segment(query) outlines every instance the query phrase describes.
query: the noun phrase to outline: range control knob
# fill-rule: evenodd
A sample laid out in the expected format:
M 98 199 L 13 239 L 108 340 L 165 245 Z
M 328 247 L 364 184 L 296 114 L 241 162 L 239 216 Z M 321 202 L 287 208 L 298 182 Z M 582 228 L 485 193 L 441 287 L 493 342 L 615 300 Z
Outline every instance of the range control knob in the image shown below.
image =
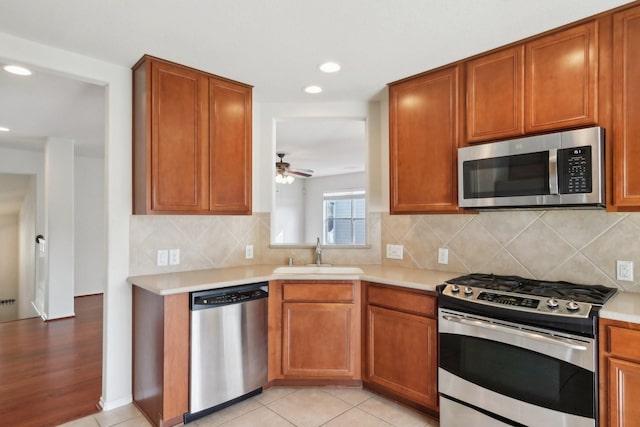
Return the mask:
M 473 290 L 470 286 L 466 286 L 464 290 L 465 295 L 470 296 L 473 294 Z
M 548 299 L 546 303 L 546 304 L 549 308 L 556 309 L 558 308 L 558 301 L 554 298 L 556 297 L 551 297 L 553 298 Z
M 460 290 L 459 286 L 455 284 L 454 283 L 451 287 L 451 292 L 454 293 L 458 293 Z
M 575 311 L 579 309 L 579 304 L 572 300 L 566 304 L 566 306 L 567 310 L 571 311 Z

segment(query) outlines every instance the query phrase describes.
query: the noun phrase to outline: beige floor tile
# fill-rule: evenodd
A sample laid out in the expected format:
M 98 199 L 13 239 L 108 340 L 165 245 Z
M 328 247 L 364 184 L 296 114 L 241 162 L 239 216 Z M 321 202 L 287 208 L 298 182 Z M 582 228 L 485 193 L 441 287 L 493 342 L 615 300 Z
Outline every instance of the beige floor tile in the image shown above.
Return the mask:
M 300 389 L 301 388 L 289 387 L 273 387 L 262 391 L 262 393 L 256 396 L 257 400 L 264 405 L 267 405 L 279 399 Z
M 99 425 L 97 421 L 92 417 L 90 416 L 91 417 L 86 417 L 81 419 L 69 422 L 58 426 L 59 427 L 98 427 Z
M 268 405 L 267 406 L 279 415 L 285 418 L 298 427 L 316 427 L 321 425 L 352 408 L 352 406 L 343 401 L 320 389 L 300 389 Z
M 261 407 L 221 425 L 221 427 L 295 427 L 291 423 L 274 412 L 265 407 L 261 406 Z
M 375 394 L 361 388 L 353 387 L 342 387 L 338 388 L 327 388 L 326 391 L 336 397 L 337 397 L 354 406 L 356 406 L 369 399 L 375 396 Z
M 256 396 L 235 404 L 224 409 L 202 418 L 192 423 L 189 423 L 188 426 L 191 425 L 199 427 L 214 427 L 230 421 L 256 409 L 262 407 L 262 404 L 256 400 Z
M 111 426 L 109 427 L 153 427 L 144 416 L 141 415 L 139 416 Z
M 434 420 L 420 413 L 380 397 L 375 397 L 368 400 L 357 406 L 358 408 L 369 413 L 397 427 L 422 427 L 427 426 L 434 427 L 438 426 L 437 421 L 434 425 Z
M 327 427 L 354 427 L 358 426 L 375 427 L 393 427 L 392 425 L 368 413 L 357 408 L 353 408 L 331 420 L 322 426 Z
M 97 422 L 100 427 L 110 427 L 131 419 L 138 417 L 142 415 L 138 409 L 134 404 L 129 404 L 124 406 L 107 411 L 103 411 L 96 414 L 93 417 Z

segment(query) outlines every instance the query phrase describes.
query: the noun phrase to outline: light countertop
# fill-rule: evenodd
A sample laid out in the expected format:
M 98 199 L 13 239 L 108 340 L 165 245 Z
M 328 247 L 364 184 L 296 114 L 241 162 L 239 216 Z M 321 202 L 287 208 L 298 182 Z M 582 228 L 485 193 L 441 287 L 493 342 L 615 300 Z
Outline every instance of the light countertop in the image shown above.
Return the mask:
M 282 279 L 307 280 L 363 280 L 386 284 L 430 291 L 434 291 L 436 286 L 447 280 L 465 274 L 460 273 L 393 267 L 378 265 L 366 265 L 348 266 L 360 268 L 364 273 L 348 274 L 277 274 L 273 271 L 282 265 L 252 265 L 237 267 L 180 272 L 129 277 L 128 282 L 151 292 L 161 295 L 167 295 L 233 286 L 257 282 Z
M 600 310 L 600 317 L 615 320 L 636 323 L 640 324 L 640 293 L 622 292 L 618 292 L 612 299 L 605 303 L 604 307 Z
M 296 274 L 290 273 L 284 274 L 274 273 L 274 270 L 283 265 L 251 265 L 247 266 L 137 276 L 128 277 L 128 282 L 142 288 L 159 295 L 168 295 L 226 287 L 258 282 L 281 279 L 306 280 L 363 280 L 421 290 L 434 291 L 436 286 L 449 279 L 465 274 L 461 273 L 406 268 L 378 265 L 367 265 L 347 266 L 360 268 L 363 273 L 335 274 Z M 605 305 L 600 312 L 601 318 L 631 322 L 640 324 L 640 293 L 619 292 L 609 301 Z

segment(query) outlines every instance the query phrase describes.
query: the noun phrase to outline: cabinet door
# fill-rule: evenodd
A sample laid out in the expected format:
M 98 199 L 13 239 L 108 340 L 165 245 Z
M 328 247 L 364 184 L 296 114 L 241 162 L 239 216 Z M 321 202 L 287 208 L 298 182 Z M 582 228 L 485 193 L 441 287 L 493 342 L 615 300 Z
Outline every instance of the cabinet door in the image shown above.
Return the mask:
M 614 203 L 617 207 L 628 208 L 632 207 L 636 209 L 640 207 L 640 170 L 637 166 L 640 158 L 640 81 L 640 16 L 640 6 L 614 15 L 614 40 L 613 53 L 614 67 L 613 90 L 613 110 L 614 126 L 613 133 Z
M 592 22 L 549 35 L 527 43 L 525 57 L 526 68 L 525 87 L 525 132 L 533 132 L 593 124 L 597 123 L 597 88 L 598 74 L 597 41 L 597 21 Z
M 151 187 L 150 194 L 152 211 L 194 212 L 209 210 L 209 199 L 208 78 L 202 74 L 195 71 L 166 63 L 152 62 L 151 89 L 152 93 L 151 102 Z
M 640 364 L 620 360 L 613 358 L 608 358 L 609 367 L 608 378 L 609 400 L 608 404 L 609 412 L 609 427 L 628 427 L 640 425 L 640 405 L 638 405 L 638 396 L 640 396 Z
M 367 320 L 368 332 L 366 340 L 367 364 L 365 368 L 365 380 L 384 387 L 415 402 L 433 409 L 437 409 L 437 333 L 436 320 L 429 318 L 373 306 L 368 306 L 367 313 Z
M 457 166 L 459 87 L 458 78 L 459 70 L 456 66 L 390 85 L 390 209 L 391 213 L 457 212 Z
M 524 134 L 524 118 L 523 114 L 524 92 L 524 46 L 518 46 L 507 49 L 466 62 L 466 141 L 471 142 L 482 141 L 520 135 Z
M 252 146 L 251 142 L 252 114 L 251 88 L 226 81 L 210 79 L 210 130 L 211 134 L 210 153 L 210 210 L 215 213 L 242 214 L 251 214 Z
M 283 303 L 282 332 L 283 336 L 282 351 L 282 372 L 284 376 L 307 378 L 354 378 L 356 374 L 356 350 L 354 346 L 359 345 L 356 333 L 356 315 L 353 304 L 319 303 Z

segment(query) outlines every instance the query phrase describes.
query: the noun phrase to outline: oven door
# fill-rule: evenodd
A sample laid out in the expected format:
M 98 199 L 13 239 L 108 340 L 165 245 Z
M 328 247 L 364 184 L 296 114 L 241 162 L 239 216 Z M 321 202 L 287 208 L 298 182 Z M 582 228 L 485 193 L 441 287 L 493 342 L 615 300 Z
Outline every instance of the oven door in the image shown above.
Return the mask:
M 446 399 L 467 407 L 467 418 L 476 414 L 477 422 L 459 424 L 455 413 L 449 415 L 446 408 L 455 406 L 447 402 L 441 407 L 442 427 L 469 425 L 494 425 L 486 423 L 487 416 L 505 425 L 592 427 L 596 425 L 596 345 L 594 339 L 546 330 L 458 312 L 440 308 L 439 315 L 440 358 L 439 377 L 439 390 L 442 402 Z

